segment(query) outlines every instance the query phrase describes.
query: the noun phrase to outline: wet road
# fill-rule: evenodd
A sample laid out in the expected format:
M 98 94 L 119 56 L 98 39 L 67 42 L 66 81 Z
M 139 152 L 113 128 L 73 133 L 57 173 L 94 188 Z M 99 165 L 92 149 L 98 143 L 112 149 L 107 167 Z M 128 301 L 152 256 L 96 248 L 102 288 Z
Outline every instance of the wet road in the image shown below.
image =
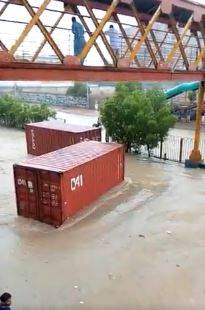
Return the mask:
M 185 170 L 182 165 L 156 162 L 138 159 L 134 156 L 126 156 L 126 179 L 124 183 L 105 195 L 88 209 L 75 218 L 65 223 L 62 228 L 57 230 L 51 227 L 34 221 L 16 217 L 12 172 L 12 164 L 25 156 L 24 133 L 19 131 L 0 128 L 0 143 L 2 147 L 0 153 L 0 248 L 1 252 L 0 267 L 0 291 L 8 290 L 13 294 L 14 306 L 17 310 L 56 309 L 157 309 L 202 309 L 205 305 L 204 263 L 205 259 L 205 175 L 203 170 Z

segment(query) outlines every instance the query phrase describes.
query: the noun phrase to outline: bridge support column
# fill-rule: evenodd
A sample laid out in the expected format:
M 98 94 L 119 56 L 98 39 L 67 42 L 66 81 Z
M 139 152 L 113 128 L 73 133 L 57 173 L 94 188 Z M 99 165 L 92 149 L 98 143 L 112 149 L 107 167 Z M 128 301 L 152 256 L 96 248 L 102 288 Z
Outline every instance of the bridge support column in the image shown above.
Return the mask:
M 202 158 L 201 153 L 199 148 L 200 146 L 201 127 L 202 115 L 202 109 L 204 100 L 205 88 L 205 81 L 202 81 L 198 92 L 197 106 L 196 115 L 195 136 L 194 141 L 194 147 L 190 155 L 189 160 L 186 161 L 185 164 L 186 167 L 190 167 L 192 168 L 199 167 L 202 162 Z

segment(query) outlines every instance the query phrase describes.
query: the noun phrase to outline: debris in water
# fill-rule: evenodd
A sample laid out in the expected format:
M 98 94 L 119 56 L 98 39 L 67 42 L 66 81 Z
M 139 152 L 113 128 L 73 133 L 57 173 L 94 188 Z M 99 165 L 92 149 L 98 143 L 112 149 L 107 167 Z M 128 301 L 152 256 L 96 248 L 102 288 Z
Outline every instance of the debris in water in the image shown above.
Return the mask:
M 78 286 L 76 285 L 73 287 L 76 289 L 78 289 Z
M 180 267 L 180 265 L 178 264 L 176 264 L 176 267 Z
M 80 301 L 80 304 L 84 304 L 84 301 Z
M 109 280 L 113 280 L 114 278 L 113 274 L 109 273 L 108 276 Z
M 168 230 L 167 233 L 168 234 L 172 234 L 172 232 Z
M 145 235 L 141 234 L 139 234 L 140 239 L 141 238 L 145 238 Z

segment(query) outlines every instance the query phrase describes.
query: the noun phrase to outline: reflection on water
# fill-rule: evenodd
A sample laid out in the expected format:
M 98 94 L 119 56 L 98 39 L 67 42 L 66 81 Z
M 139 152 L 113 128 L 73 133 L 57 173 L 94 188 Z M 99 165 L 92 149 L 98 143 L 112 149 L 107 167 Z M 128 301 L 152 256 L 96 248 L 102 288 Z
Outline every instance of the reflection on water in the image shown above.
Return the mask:
M 185 137 L 195 138 L 194 137 L 194 130 L 189 129 L 173 128 L 175 129 L 170 129 L 170 135 L 172 135 L 184 138 Z M 205 133 L 203 130 L 201 134 L 202 139 L 205 139 Z

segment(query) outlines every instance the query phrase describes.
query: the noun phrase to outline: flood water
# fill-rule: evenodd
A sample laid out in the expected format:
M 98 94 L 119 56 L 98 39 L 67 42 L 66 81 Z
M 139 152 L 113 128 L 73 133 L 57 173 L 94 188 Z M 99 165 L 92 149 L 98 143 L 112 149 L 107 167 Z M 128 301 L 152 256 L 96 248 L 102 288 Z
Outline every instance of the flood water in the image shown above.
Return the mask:
M 18 310 L 55 309 L 138 309 L 202 309 L 205 305 L 205 287 L 203 274 L 205 257 L 205 177 L 204 170 L 186 170 L 183 165 L 157 161 L 140 159 L 133 155 L 126 156 L 126 175 L 125 182 L 107 193 L 87 209 L 68 221 L 59 230 L 35 221 L 17 217 L 16 212 L 13 182 L 12 165 L 26 157 L 24 132 L 11 129 L 0 128 L 0 248 L 1 252 L 0 267 L 0 292 L 9 291 L 13 296 L 13 307 Z M 69 121 L 80 120 L 81 124 L 91 125 L 96 119 L 96 115 L 84 115 L 73 113 L 67 116 Z
M 72 111 L 68 113 L 63 111 L 57 111 L 57 116 L 56 114 L 57 119 L 64 120 L 67 122 L 65 123 L 74 124 L 81 124 L 87 126 L 91 126 L 95 123 L 97 122 L 98 116 L 98 112 L 93 110 L 71 110 Z
M 74 124 L 78 124 L 80 123 L 87 126 L 88 125 L 92 126 L 95 122 L 96 123 L 98 118 L 99 112 L 92 110 L 76 109 L 78 110 L 71 109 L 69 113 L 68 112 L 68 111 L 61 109 L 63 110 L 57 111 L 56 117 L 61 121 L 66 121 L 66 123 Z M 183 138 L 188 137 L 193 138 L 194 136 L 194 123 L 191 127 L 190 125 L 186 123 L 182 123 L 180 126 L 176 126 L 176 128 L 170 129 L 170 135 Z M 205 124 L 203 124 L 202 129 L 202 139 L 205 139 Z

